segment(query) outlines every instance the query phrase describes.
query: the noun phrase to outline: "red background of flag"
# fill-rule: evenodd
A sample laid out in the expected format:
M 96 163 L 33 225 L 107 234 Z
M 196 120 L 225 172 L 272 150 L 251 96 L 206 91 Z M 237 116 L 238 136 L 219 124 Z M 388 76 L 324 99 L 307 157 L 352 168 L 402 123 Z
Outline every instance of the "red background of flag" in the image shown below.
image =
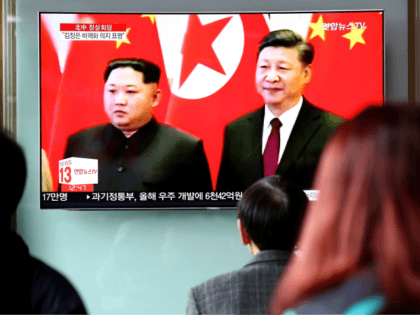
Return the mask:
M 312 15 L 312 22 L 316 23 L 322 14 L 324 23 L 341 23 L 347 26 L 351 22 L 358 22 L 365 23 L 366 28 L 362 35 L 366 44 L 356 43 L 350 50 L 350 40 L 341 36 L 350 32 L 350 30 L 325 31 L 325 41 L 318 36 L 311 39 L 312 29 L 308 31 L 308 39 L 315 47 L 315 57 L 312 65 L 313 73 L 311 81 L 305 89 L 304 95 L 312 102 L 319 107 L 346 118 L 351 118 L 370 104 L 382 104 L 384 95 L 383 82 L 383 16 L 382 12 L 351 12 L 349 13 L 318 13 Z
M 40 44 L 41 60 L 41 118 L 41 124 L 42 128 L 41 137 L 42 148 L 48 153 L 50 149 L 52 133 L 48 130 L 53 124 L 57 99 L 57 95 L 61 80 L 61 74 L 58 56 L 54 46 L 52 38 L 49 33 L 46 25 L 44 19 L 41 19 L 40 34 L 42 39 Z

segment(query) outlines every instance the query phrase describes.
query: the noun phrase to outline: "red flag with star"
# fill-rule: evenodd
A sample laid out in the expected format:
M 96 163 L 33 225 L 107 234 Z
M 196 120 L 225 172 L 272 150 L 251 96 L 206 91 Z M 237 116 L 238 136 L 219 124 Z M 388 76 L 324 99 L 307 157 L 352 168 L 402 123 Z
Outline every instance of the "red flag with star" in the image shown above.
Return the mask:
M 190 15 L 188 22 L 187 31 L 184 37 L 182 48 L 182 55 L 188 57 L 184 57 L 180 77 L 180 88 L 185 81 L 197 65 L 201 64 L 222 74 L 226 75 L 215 52 L 211 45 L 215 39 L 220 33 L 231 19 L 232 18 L 226 18 L 204 25 L 202 25 L 197 15 Z M 196 45 L 198 40 L 200 40 L 200 45 Z M 206 34 L 206 37 L 201 35 Z
M 223 143 L 223 132 L 226 124 L 253 110 L 262 106 L 263 101 L 256 91 L 255 86 L 255 71 L 258 45 L 261 40 L 269 31 L 267 24 L 262 14 L 244 14 L 231 16 L 189 15 L 188 21 L 181 49 L 182 61 L 179 66 L 179 75 L 173 78 L 172 95 L 169 102 L 166 123 L 188 132 L 203 140 L 205 151 L 208 159 L 214 188 L 216 182 L 221 158 Z
M 383 12 L 350 12 L 348 13 L 321 13 L 313 14 L 309 28 L 307 40 L 313 44 L 315 49 L 315 55 L 312 67 L 312 79 L 305 88 L 304 95 L 313 103 L 319 107 L 346 118 L 351 118 L 370 104 L 382 104 L 384 95 L 383 76 Z
M 41 18 L 40 29 L 40 35 L 42 39 L 40 43 L 41 81 L 42 86 L 41 93 L 41 100 L 42 108 L 41 117 L 42 121 L 41 140 L 41 147 L 48 154 L 51 147 L 51 139 L 52 135 L 51 133 L 54 117 L 54 112 L 57 100 L 57 94 L 60 86 L 61 76 L 58 54 L 53 43 L 51 25 L 48 25 L 45 18 Z
M 154 15 L 128 14 L 89 14 L 78 16 L 78 23 L 113 24 L 125 24 L 127 31 L 127 39 L 123 41 L 73 41 L 70 48 L 64 69 L 60 88 L 57 99 L 57 106 L 54 117 L 52 146 L 49 157 L 55 188 L 58 189 L 58 161 L 63 158 L 65 146 L 68 136 L 83 129 L 109 122 L 103 108 L 104 74 L 108 61 L 117 58 L 142 58 L 153 62 L 160 66 L 162 71 L 159 86 L 162 91 L 162 99 L 160 103 L 155 109 L 154 113 L 157 120 L 161 122 L 165 120 L 166 110 L 170 92 L 165 69 Z

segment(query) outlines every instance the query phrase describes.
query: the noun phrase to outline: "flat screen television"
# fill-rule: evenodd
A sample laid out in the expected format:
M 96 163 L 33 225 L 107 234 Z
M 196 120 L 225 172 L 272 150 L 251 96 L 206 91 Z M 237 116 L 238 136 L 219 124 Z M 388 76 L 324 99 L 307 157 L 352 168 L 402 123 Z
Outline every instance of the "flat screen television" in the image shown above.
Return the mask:
M 306 103 L 347 120 L 371 104 L 382 105 L 384 100 L 384 10 L 337 11 L 180 14 L 160 13 L 133 13 L 39 12 L 40 140 L 40 209 L 227 209 L 235 207 L 245 188 L 263 175 L 263 123 L 265 99 L 256 79 L 260 64 L 258 49 L 260 42 L 270 31 L 290 29 L 313 47 L 314 56 L 303 92 L 302 107 L 286 141 L 280 142 L 280 160 L 277 172 L 300 184 L 310 199 L 315 199 L 318 192 L 309 189 L 315 170 L 293 165 L 298 161 L 316 164 L 320 152 L 309 152 L 303 157 L 295 139 L 310 139 L 303 145 L 310 148 L 309 141 L 319 130 L 313 126 L 318 123 L 298 120 Z M 279 83 L 270 93 L 292 94 L 295 82 L 287 61 L 279 62 L 268 65 Z M 262 114 L 258 127 L 248 127 L 248 119 L 254 111 Z M 232 128 L 229 136 L 226 126 L 234 121 L 247 131 L 241 133 Z M 141 72 L 132 65 L 125 66 L 120 62 L 138 62 Z M 303 184 L 290 173 L 306 179 Z M 299 51 L 292 47 L 300 61 Z M 237 161 L 229 160 L 236 153 Z M 238 184 L 239 178 L 248 183 Z M 302 69 L 309 65 L 300 62 Z M 256 157 L 254 164 L 250 156 Z

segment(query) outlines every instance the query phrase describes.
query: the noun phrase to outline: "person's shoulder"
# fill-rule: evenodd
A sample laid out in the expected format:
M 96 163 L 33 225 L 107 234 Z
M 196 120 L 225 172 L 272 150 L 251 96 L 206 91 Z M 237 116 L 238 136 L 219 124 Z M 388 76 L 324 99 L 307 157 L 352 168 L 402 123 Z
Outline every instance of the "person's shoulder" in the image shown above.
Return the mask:
M 59 272 L 45 263 L 40 260 L 36 258 L 31 256 L 31 261 L 34 267 L 34 279 L 44 279 L 53 280 L 50 282 L 61 284 L 65 286 L 71 286 L 71 285 L 65 277 Z
M 242 126 L 249 123 L 249 122 L 254 120 L 255 119 L 259 119 L 259 117 L 262 121 L 264 117 L 264 107 L 261 107 L 248 113 L 236 119 L 229 123 L 228 122 L 227 128 L 231 129 L 234 128 Z
M 165 124 L 161 123 L 157 123 L 158 127 L 158 132 L 161 134 L 158 136 L 165 136 L 176 142 L 181 142 L 193 144 L 197 144 L 200 140 L 200 139 L 184 131 L 172 126 Z
M 234 306 L 237 302 L 239 291 L 237 286 L 238 282 L 236 277 L 237 272 L 233 271 L 213 277 L 191 288 L 188 292 L 187 314 L 205 314 L 209 313 L 216 314 L 234 313 Z
M 197 299 L 204 298 L 209 295 L 219 294 L 222 292 L 226 292 L 230 290 L 232 282 L 236 282 L 236 280 L 242 271 L 240 270 L 236 270 L 215 276 L 191 288 L 195 295 Z
M 379 282 L 375 276 L 373 269 L 367 269 L 356 273 L 343 282 L 332 287 L 311 298 L 311 299 L 285 312 L 287 314 L 293 315 L 302 314 L 374 314 L 381 310 L 383 310 L 387 302 L 380 290 Z
M 111 128 L 111 124 L 100 124 L 102 125 L 98 125 L 81 130 L 73 134 L 73 135 L 77 135 L 92 134 L 103 132 L 105 130 L 109 128 Z
M 104 134 L 107 129 L 112 128 L 110 124 L 103 124 L 84 129 L 70 135 L 69 138 L 70 140 L 75 141 L 81 139 L 85 140 L 87 139 L 96 138 L 101 135 Z
M 33 268 L 32 298 L 33 300 L 32 304 L 42 313 L 86 313 L 82 300 L 74 287 L 62 274 L 43 262 L 31 256 L 31 260 Z
M 337 115 L 327 111 L 311 103 L 305 99 L 306 107 L 307 105 L 310 109 L 312 111 L 318 115 L 324 123 L 326 125 L 334 128 L 337 127 L 347 120 L 346 119 Z
M 320 111 L 324 112 L 322 114 L 322 118 L 325 124 L 329 126 L 330 127 L 335 128 L 339 126 L 347 120 L 344 118 L 329 112 L 322 110 Z

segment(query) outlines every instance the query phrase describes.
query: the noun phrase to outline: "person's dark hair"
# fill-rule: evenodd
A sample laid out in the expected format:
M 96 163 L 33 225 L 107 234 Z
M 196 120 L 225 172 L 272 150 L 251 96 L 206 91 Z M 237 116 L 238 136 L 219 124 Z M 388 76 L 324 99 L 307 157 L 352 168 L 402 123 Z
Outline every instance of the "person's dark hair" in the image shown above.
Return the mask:
M 314 56 L 314 49 L 313 45 L 303 40 L 301 36 L 293 31 L 287 29 L 283 29 L 270 32 L 269 34 L 264 37 L 260 43 L 257 56 L 258 56 L 264 48 L 269 47 L 279 47 L 292 48 L 298 50 L 298 57 L 301 63 L 302 63 L 306 66 L 312 63 Z
M 108 64 L 104 74 L 104 81 L 106 82 L 109 76 L 112 71 L 118 68 L 124 68 L 129 67 L 136 71 L 143 73 L 143 83 L 147 84 L 150 83 L 159 83 L 161 71 L 159 67 L 155 64 L 149 61 L 142 59 L 130 58 L 125 59 L 117 59 L 111 60 Z
M 0 146 L 2 150 L 2 154 L 0 156 L 1 165 L 3 165 L 2 176 L 4 185 L 1 190 L 1 194 L 3 202 L 0 213 L 0 225 L 4 226 L 8 226 L 12 215 L 15 212 L 23 194 L 25 186 L 27 173 L 25 156 L 20 146 L 9 136 L 9 132 L 5 130 L 0 132 Z
M 278 249 L 283 250 L 292 250 L 297 236 L 304 211 L 308 201 L 306 194 L 297 185 L 283 177 L 275 175 L 260 179 L 245 191 L 242 198 L 237 205 L 237 216 L 240 220 L 250 238 L 260 250 Z

